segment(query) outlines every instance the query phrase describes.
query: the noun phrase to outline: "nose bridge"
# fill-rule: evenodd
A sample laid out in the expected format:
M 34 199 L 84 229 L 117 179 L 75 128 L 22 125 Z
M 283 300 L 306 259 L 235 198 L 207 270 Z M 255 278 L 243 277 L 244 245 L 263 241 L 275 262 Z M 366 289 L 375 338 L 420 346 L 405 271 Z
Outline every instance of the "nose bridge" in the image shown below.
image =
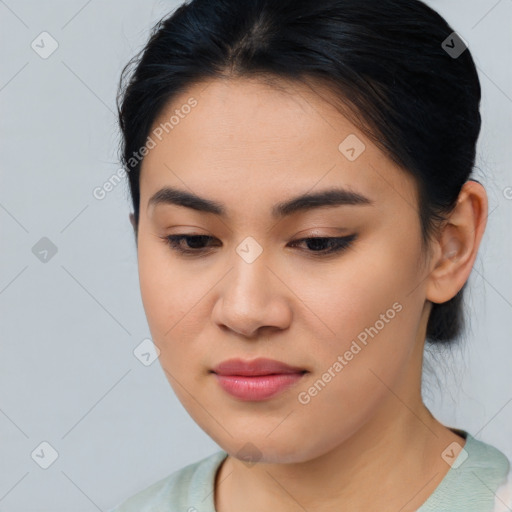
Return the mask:
M 285 328 L 290 319 L 290 315 L 285 297 L 281 293 L 280 281 L 274 274 L 266 254 L 255 240 L 243 240 L 236 249 L 237 254 L 233 261 L 233 267 L 226 277 L 226 281 L 222 287 L 220 300 L 215 309 L 216 321 L 227 326 L 235 331 L 249 336 L 262 326 L 268 326 Z
M 234 268 L 230 278 L 230 292 L 235 294 L 237 303 L 241 304 L 248 303 L 260 308 L 269 300 L 269 294 L 273 288 L 272 284 L 269 282 L 271 273 L 268 267 L 268 254 L 264 251 L 262 246 L 251 236 L 244 239 L 236 248 L 236 256 L 234 259 Z

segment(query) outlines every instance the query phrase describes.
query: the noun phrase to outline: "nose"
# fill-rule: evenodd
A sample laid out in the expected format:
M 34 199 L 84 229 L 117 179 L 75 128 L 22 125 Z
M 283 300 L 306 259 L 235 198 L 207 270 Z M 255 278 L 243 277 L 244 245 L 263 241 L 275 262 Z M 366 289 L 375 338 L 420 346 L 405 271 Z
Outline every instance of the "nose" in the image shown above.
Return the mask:
M 236 262 L 234 267 L 219 285 L 219 294 L 213 312 L 213 319 L 218 325 L 249 338 L 257 337 L 260 330 L 285 329 L 289 326 L 292 317 L 291 302 L 293 295 L 284 281 L 284 276 L 279 276 L 277 272 L 268 266 L 263 259 L 250 263 L 240 260 Z

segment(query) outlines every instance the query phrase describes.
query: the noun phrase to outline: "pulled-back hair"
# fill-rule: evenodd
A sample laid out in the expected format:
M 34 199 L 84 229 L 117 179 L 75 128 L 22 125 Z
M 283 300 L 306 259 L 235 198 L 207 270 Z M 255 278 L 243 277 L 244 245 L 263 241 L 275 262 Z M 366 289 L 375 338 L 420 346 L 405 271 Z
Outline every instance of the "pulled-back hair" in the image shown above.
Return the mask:
M 481 90 L 477 73 L 469 48 L 460 53 L 462 41 L 453 38 L 454 31 L 440 15 L 418 0 L 193 0 L 183 4 L 154 26 L 147 44 L 124 68 L 120 79 L 117 102 L 122 139 L 120 152 L 122 164 L 128 175 L 135 220 L 138 227 L 140 199 L 139 179 L 142 159 L 133 159 L 133 154 L 145 145 L 155 120 L 173 98 L 195 84 L 212 79 L 254 77 L 278 87 L 281 81 L 305 84 L 316 91 L 328 90 L 341 112 L 368 136 L 397 165 L 414 177 L 419 197 L 418 209 L 424 254 L 455 206 L 462 187 L 472 174 L 481 120 L 479 109 Z M 453 298 L 442 304 L 433 304 L 425 335 L 430 343 L 450 343 L 461 337 L 465 324 L 462 298 L 467 282 Z

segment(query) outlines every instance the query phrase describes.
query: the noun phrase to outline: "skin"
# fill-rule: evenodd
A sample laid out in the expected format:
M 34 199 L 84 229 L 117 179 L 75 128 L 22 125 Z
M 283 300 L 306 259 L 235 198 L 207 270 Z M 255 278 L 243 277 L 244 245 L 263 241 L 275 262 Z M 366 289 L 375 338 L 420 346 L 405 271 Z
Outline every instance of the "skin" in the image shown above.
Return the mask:
M 415 181 L 381 152 L 360 130 L 315 91 L 292 83 L 288 92 L 246 78 L 199 83 L 174 99 L 155 121 L 155 127 L 193 96 L 199 102 L 144 158 L 141 175 L 141 203 L 137 247 L 141 294 L 152 337 L 160 352 L 160 362 L 176 395 L 197 424 L 229 454 L 216 475 L 214 499 L 217 512 L 277 510 L 281 512 L 352 510 L 378 510 L 408 512 L 421 506 L 451 468 L 440 455 L 454 441 L 463 447 L 465 440 L 435 419 L 422 401 L 420 384 L 427 319 L 433 302 L 443 303 L 453 297 L 468 280 L 486 224 L 488 198 L 482 185 L 469 181 L 463 187 L 456 210 L 428 253 L 422 252 Z M 263 402 L 242 402 L 222 391 L 210 369 L 232 356 L 251 360 L 261 355 L 309 370 L 300 383 Z M 375 201 L 369 206 L 342 206 L 307 211 L 276 222 L 269 214 L 274 204 L 302 193 L 337 185 L 349 187 Z M 308 404 L 299 403 L 297 394 L 311 387 L 364 330 L 371 326 L 397 302 L 403 307 Z M 171 204 L 147 208 L 150 196 L 166 184 L 224 203 L 231 217 L 225 219 Z M 202 257 L 185 258 L 166 245 L 165 237 L 172 234 L 204 234 L 215 238 Z M 322 259 L 305 242 L 291 248 L 291 241 L 315 236 L 332 237 L 358 234 L 350 249 Z M 349 161 L 337 148 L 347 134 L 355 134 L 367 147 L 355 161 Z M 264 249 L 260 256 L 249 265 L 235 249 L 249 235 Z M 248 442 L 257 448 L 260 457 L 254 465 L 242 460 Z

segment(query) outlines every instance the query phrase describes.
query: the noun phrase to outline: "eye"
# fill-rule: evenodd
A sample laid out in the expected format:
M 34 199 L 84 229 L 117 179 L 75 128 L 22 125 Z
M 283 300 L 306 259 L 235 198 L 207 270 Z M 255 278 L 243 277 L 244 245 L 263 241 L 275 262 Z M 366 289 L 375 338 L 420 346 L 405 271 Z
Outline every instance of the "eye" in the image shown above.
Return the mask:
M 357 235 L 353 234 L 345 237 L 313 237 L 301 239 L 294 242 L 290 245 L 294 246 L 304 241 L 308 247 L 313 249 L 311 251 L 307 251 L 319 256 L 328 255 L 341 252 L 342 251 L 349 248 L 355 239 Z
M 213 240 L 213 237 L 206 235 L 191 235 L 181 234 L 179 235 L 170 235 L 164 238 L 170 246 L 172 250 L 182 254 L 187 255 L 197 254 L 201 252 L 205 252 L 203 245 L 205 243 L 209 240 Z M 187 244 L 193 246 L 190 248 L 184 248 L 181 242 L 183 241 L 187 241 Z
M 292 242 L 290 246 L 296 246 L 300 243 L 305 243 L 313 250 L 304 250 L 315 256 L 320 256 L 329 255 L 343 251 L 351 246 L 358 235 L 355 234 L 343 237 L 313 237 L 300 239 Z M 204 245 L 210 240 L 216 240 L 215 238 L 207 235 L 197 235 L 180 234 L 176 235 L 170 235 L 162 238 L 170 246 L 172 250 L 186 256 L 197 256 L 209 252 Z M 186 241 L 188 247 L 183 247 L 182 242 Z

